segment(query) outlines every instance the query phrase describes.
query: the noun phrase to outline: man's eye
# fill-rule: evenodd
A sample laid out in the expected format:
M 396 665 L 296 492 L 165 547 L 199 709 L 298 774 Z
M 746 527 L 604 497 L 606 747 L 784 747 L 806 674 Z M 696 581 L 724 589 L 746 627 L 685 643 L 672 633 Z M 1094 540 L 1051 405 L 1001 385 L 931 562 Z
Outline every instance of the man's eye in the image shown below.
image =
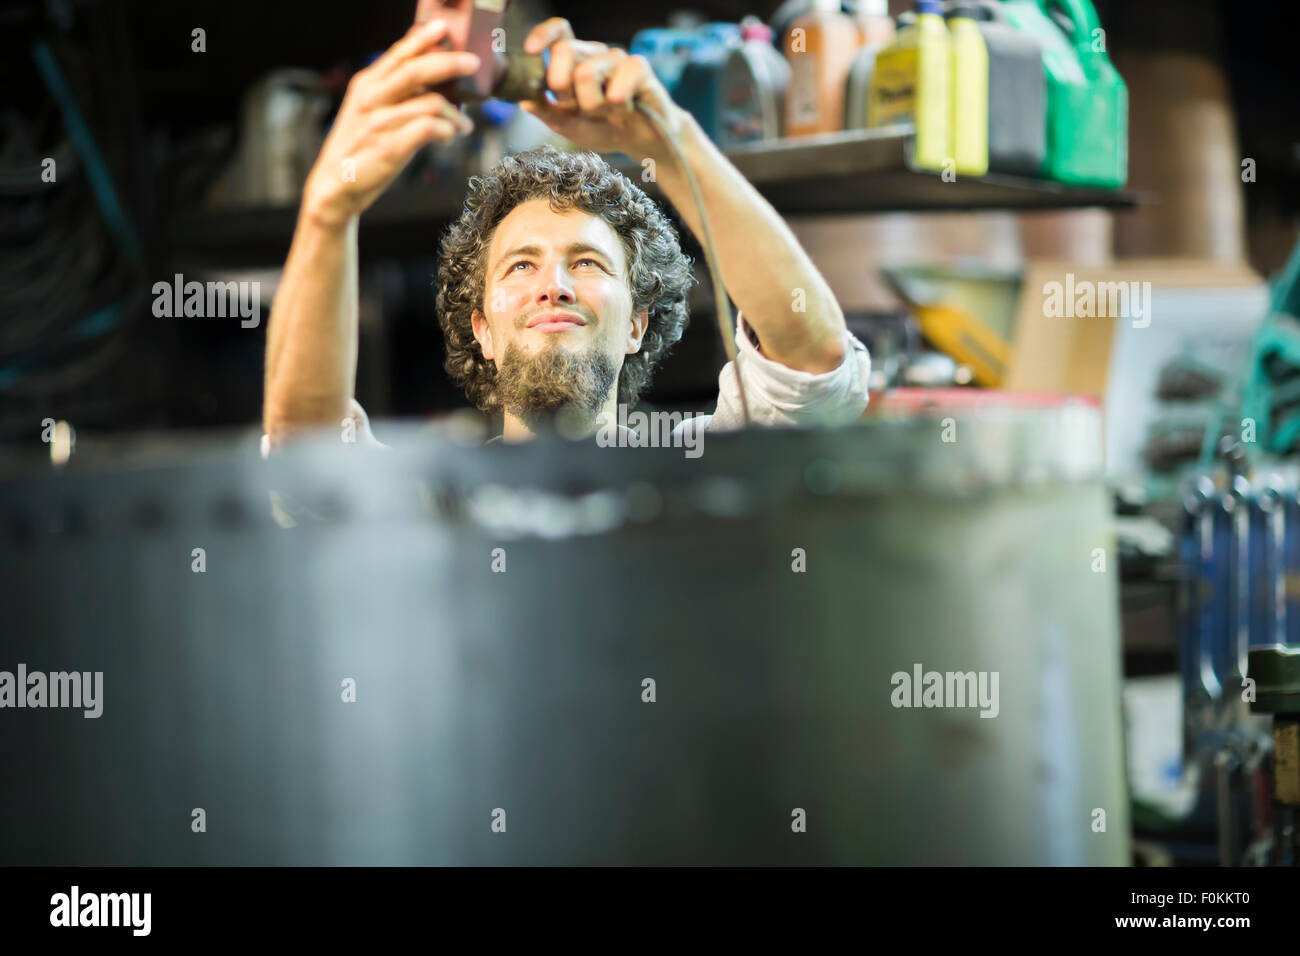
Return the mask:
M 603 270 L 603 265 L 597 260 L 590 258 L 585 258 L 576 261 L 574 265 L 580 265 L 587 263 L 594 265 Z M 512 273 L 521 266 L 527 266 L 531 267 L 533 263 L 523 260 L 512 265 L 507 273 Z

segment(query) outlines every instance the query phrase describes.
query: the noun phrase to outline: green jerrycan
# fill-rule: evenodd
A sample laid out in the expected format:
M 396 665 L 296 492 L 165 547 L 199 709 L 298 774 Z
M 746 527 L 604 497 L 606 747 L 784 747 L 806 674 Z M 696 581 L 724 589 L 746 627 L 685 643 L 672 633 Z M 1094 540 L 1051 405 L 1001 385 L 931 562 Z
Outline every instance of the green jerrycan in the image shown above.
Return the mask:
M 1105 38 L 1090 0 L 1003 0 L 1005 19 L 1013 26 L 1036 39 L 1042 47 L 1044 72 L 1047 84 L 1047 155 L 1041 174 L 1048 178 L 1071 184 L 1119 188 L 1127 181 L 1128 151 L 1128 88 L 1108 57 Z M 1070 24 L 1069 30 L 1050 14 L 1058 10 Z

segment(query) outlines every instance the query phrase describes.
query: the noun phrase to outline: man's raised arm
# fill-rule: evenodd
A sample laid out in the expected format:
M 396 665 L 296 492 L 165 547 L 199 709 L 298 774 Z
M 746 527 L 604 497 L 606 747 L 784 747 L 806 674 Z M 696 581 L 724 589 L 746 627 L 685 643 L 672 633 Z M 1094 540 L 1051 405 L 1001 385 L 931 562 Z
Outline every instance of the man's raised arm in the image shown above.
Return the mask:
M 678 144 L 696 179 L 702 197 L 722 275 L 723 286 L 749 326 L 757 332 L 764 355 L 788 367 L 812 373 L 825 373 L 838 367 L 844 359 L 844 317 L 832 291 L 783 219 L 721 152 L 689 114 L 682 115 Z M 689 186 L 671 152 L 653 153 L 659 186 L 702 244 L 703 238 L 698 211 Z
M 263 425 L 273 447 L 295 430 L 338 423 L 352 411 L 358 348 L 358 224 L 360 215 L 388 187 L 420 147 L 432 141 L 446 142 L 473 129 L 469 120 L 440 94 L 425 89 L 474 72 L 479 62 L 473 54 L 436 51 L 449 29 L 444 21 L 416 25 L 380 58 L 352 78 L 333 127 L 307 180 L 289 256 L 271 309 L 266 356 Z
M 760 340 L 764 355 L 793 369 L 814 373 L 830 372 L 843 362 L 846 325 L 834 294 L 781 217 L 708 138 L 690 114 L 673 103 L 645 58 L 597 43 L 575 40 L 568 21 L 556 18 L 536 26 L 525 41 L 525 52 L 551 51 L 547 81 L 558 102 L 530 101 L 522 107 L 577 144 L 599 152 L 622 152 L 639 161 L 653 159 L 657 183 L 697 237 L 704 241 L 693 195 L 671 152 L 645 117 L 627 107 L 636 96 L 664 117 L 699 185 L 726 290 Z

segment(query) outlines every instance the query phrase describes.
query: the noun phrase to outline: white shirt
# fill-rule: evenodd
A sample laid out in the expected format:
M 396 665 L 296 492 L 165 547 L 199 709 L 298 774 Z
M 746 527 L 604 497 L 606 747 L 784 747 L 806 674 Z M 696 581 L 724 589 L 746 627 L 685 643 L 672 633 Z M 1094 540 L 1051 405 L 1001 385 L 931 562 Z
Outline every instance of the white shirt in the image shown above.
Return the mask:
M 719 376 L 719 398 L 713 414 L 696 416 L 682 423 L 679 428 L 702 428 L 718 431 L 739 429 L 743 424 L 738 380 L 743 381 L 751 424 L 761 426 L 799 426 L 848 424 L 861 417 L 868 404 L 868 386 L 871 364 L 868 349 L 846 329 L 844 333 L 844 358 L 837 368 L 821 374 L 793 369 L 764 355 L 752 340 L 742 314 L 736 313 L 736 335 L 737 359 L 726 363 Z
M 741 313 L 736 314 L 737 359 L 726 363 L 719 376 L 719 397 L 714 413 L 697 415 L 682 421 L 674 430 L 674 435 L 687 429 L 720 431 L 737 429 L 743 426 L 738 379 L 743 380 L 751 424 L 759 426 L 803 426 L 848 424 L 861 417 L 868 404 L 868 384 L 871 364 L 868 349 L 854 336 L 845 329 L 843 362 L 836 368 L 821 374 L 793 369 L 764 355 L 750 338 L 750 330 Z M 356 424 L 356 444 L 383 446 L 374 438 L 365 410 L 353 399 L 350 414 Z M 263 434 L 261 445 L 263 458 L 269 456 L 269 437 Z

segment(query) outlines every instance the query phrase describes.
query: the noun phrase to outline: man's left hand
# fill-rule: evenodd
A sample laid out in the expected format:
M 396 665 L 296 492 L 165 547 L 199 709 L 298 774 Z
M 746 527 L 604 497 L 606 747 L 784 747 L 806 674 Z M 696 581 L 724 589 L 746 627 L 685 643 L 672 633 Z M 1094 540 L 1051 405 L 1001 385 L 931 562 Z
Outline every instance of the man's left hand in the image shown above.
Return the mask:
M 675 104 L 645 58 L 602 43 L 576 40 L 568 20 L 554 17 L 534 27 L 524 41 L 524 53 L 537 54 L 551 50 L 546 84 L 554 97 L 554 103 L 545 98 L 521 102 L 521 108 L 542 120 L 553 131 L 586 149 L 600 153 L 621 152 L 633 158 L 662 156 L 666 147 L 651 121 L 631 106 L 636 97 L 663 117 L 672 135 L 678 136 L 686 114 Z

